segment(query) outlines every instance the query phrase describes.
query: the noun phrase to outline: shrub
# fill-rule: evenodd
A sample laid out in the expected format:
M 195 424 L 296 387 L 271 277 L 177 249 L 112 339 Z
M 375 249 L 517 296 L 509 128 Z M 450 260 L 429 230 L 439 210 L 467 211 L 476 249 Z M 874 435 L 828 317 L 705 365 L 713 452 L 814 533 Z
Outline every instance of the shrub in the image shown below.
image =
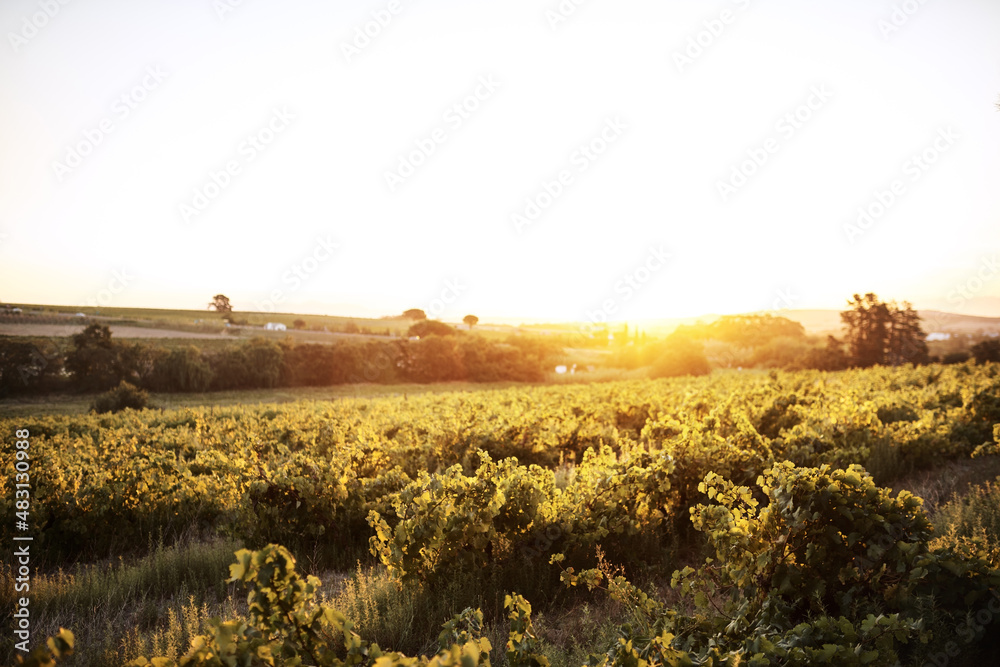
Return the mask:
M 969 360 L 970 356 L 968 352 L 954 352 L 945 355 L 941 361 L 942 364 L 947 365 L 951 365 L 963 363 Z
M 284 350 L 281 377 L 281 385 L 286 386 L 324 386 L 338 383 L 334 378 L 334 359 L 338 346 L 315 344 L 294 345 L 282 343 Z
M 827 371 L 837 371 L 846 369 L 849 365 L 849 360 L 843 349 L 842 343 L 833 336 L 829 336 L 825 347 L 813 348 L 800 357 L 796 366 L 802 369 L 813 369 Z
M 994 340 L 981 342 L 971 348 L 971 352 L 975 359 L 977 364 L 984 364 L 988 362 L 1000 362 L 1000 341 Z
M 123 378 L 120 357 L 120 347 L 112 338 L 112 333 L 106 325 L 91 324 L 82 332 L 73 336 L 74 349 L 66 355 L 65 366 L 73 378 L 76 385 L 86 391 L 109 389 Z
M 936 532 L 940 535 L 934 542 L 935 546 L 952 548 L 968 557 L 983 557 L 994 567 L 1000 567 L 1000 480 L 973 488 L 965 497 L 954 499 L 939 508 L 934 519 Z
M 129 666 L 188 667 L 228 664 L 254 665 L 275 664 L 291 665 L 306 664 L 330 667 L 368 666 L 395 667 L 489 667 L 492 644 L 483 634 L 483 615 L 480 610 L 466 609 L 445 623 L 437 641 L 438 652 L 430 657 L 409 658 L 399 653 L 385 651 L 354 632 L 354 625 L 341 611 L 321 603 L 318 594 L 321 582 L 314 576 L 303 577 L 296 572 L 294 558 L 284 547 L 270 545 L 257 552 L 242 550 L 236 553 L 237 562 L 230 566 L 230 582 L 246 583 L 250 589 L 248 597 L 249 619 L 225 622 L 215 619 L 208 634 L 194 638 L 188 653 L 176 661 L 166 658 L 137 658 Z M 505 596 L 511 630 L 506 648 L 507 663 L 512 667 L 548 667 L 548 659 L 536 653 L 537 640 L 532 630 L 531 607 L 519 594 Z
M 185 347 L 173 350 L 156 361 L 151 384 L 156 389 L 162 391 L 201 392 L 206 391 L 210 386 L 214 377 L 214 371 L 204 359 L 202 353 L 197 347 L 189 345 Z
M 211 365 L 214 372 L 214 378 L 212 389 L 220 390 L 241 389 L 249 387 L 249 363 L 242 346 L 226 349 L 214 355 L 211 359 Z
M 422 320 L 410 326 L 407 333 L 408 337 L 424 337 L 433 335 L 438 336 L 448 336 L 456 334 L 456 329 L 447 324 L 437 320 Z
M 97 413 L 119 412 L 125 409 L 142 409 L 148 406 L 148 393 L 141 389 L 123 380 L 116 388 L 100 395 L 96 398 L 91 407 L 91 411 Z
M 272 388 L 277 386 L 281 373 L 283 354 L 282 348 L 277 342 L 265 339 L 254 339 L 247 343 L 244 347 L 249 369 L 249 383 L 252 388 Z
M 685 375 L 704 375 L 710 373 L 710 366 L 704 352 L 702 345 L 686 337 L 671 337 L 664 351 L 654 363 L 652 369 L 652 377 L 657 378 L 671 377 Z
M 7 339 L 0 339 L 0 396 L 13 395 L 50 390 L 59 386 L 63 367 L 63 357 L 55 346 L 41 346 L 32 342 L 23 342 Z
M 404 361 L 404 369 L 407 379 L 415 382 L 424 383 L 456 380 L 465 376 L 461 358 L 454 339 L 434 335 L 407 343 Z M 424 320 L 413 327 L 429 321 Z
M 921 664 L 929 656 L 963 656 L 962 664 L 977 664 L 994 650 L 996 587 L 1000 576 L 980 559 L 964 559 L 948 549 L 930 549 L 933 530 L 918 498 L 905 491 L 895 494 L 876 486 L 864 469 L 797 468 L 787 461 L 767 469 L 757 481 L 758 491 L 735 485 L 710 472 L 699 487 L 711 501 L 690 509 L 695 528 L 707 535 L 711 556 L 699 570 L 689 567 L 674 573 L 672 585 L 693 602 L 694 616 L 672 610 L 620 577 L 608 577 L 611 595 L 634 610 L 636 623 L 622 627 L 620 641 L 595 666 L 652 664 L 849 665 Z M 568 567 L 562 574 L 566 584 L 597 586 L 608 574 L 603 568 L 576 573 Z M 960 647 L 954 640 L 957 634 L 968 646 Z M 975 617 L 969 610 L 989 611 Z
M 766 343 L 756 348 L 753 357 L 753 366 L 765 368 L 793 368 L 799 360 L 811 352 L 809 344 L 801 338 L 794 338 L 787 335 L 770 340 Z

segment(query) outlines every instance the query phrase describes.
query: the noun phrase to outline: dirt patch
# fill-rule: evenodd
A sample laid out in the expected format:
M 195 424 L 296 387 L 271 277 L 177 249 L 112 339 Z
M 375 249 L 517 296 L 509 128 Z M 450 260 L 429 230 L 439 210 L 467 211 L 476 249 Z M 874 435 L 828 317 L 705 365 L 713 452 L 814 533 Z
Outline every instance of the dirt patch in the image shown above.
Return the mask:
M 0 323 L 0 335 L 15 336 L 46 337 L 68 337 L 80 332 L 85 328 L 86 324 L 18 324 Z M 175 338 L 212 339 L 225 338 L 225 334 L 201 333 L 181 331 L 165 329 L 110 325 L 110 329 L 114 338 Z

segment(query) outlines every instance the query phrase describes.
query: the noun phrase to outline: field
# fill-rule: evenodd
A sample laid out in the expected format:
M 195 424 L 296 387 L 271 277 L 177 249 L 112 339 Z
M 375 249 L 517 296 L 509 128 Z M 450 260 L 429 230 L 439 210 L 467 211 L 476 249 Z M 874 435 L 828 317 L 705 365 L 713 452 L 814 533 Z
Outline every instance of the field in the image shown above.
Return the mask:
M 294 387 L 279 389 L 240 390 L 197 393 L 150 393 L 150 401 L 152 408 L 170 410 L 182 408 L 242 406 L 252 407 L 257 405 L 274 404 L 302 401 L 331 401 L 347 398 L 365 398 L 419 395 L 425 393 L 443 393 L 461 391 L 476 391 L 517 386 L 512 382 L 489 383 L 444 382 L 431 384 L 357 384 L 326 387 Z M 90 394 L 61 394 L 0 399 L 0 418 L 60 415 L 82 415 L 89 411 L 94 399 Z M 568 382 L 574 378 L 569 377 L 564 380 Z
M 60 324 L 0 324 L 0 336 L 17 336 L 33 338 L 49 337 L 68 338 L 84 329 L 84 325 Z M 151 338 L 156 339 L 213 339 L 220 338 L 220 333 L 201 333 L 131 326 L 113 326 L 112 331 L 116 338 L 133 339 Z
M 211 310 L 196 310 L 62 306 L 46 306 L 26 304 L 8 304 L 23 308 L 24 315 L 19 318 L 6 317 L 7 324 L 21 320 L 30 321 L 32 317 L 65 318 L 70 325 L 76 312 L 87 316 L 87 320 L 111 324 L 117 322 L 137 327 L 177 331 L 192 329 L 205 329 L 218 334 L 225 328 L 219 313 Z M 373 318 L 355 318 L 342 316 L 284 313 L 248 312 L 236 310 L 233 314 L 235 320 L 256 331 L 269 322 L 285 324 L 290 334 L 304 334 L 312 331 L 323 332 L 325 327 L 329 332 L 341 332 L 349 325 L 376 335 L 398 336 L 405 334 L 412 321 L 399 317 Z M 505 335 L 515 328 L 502 325 L 484 327 L 485 331 L 499 331 Z M 305 322 L 305 330 L 297 332 L 293 330 L 294 322 L 300 319 Z M 134 337 L 148 337 L 142 332 L 138 332 Z M 54 334 L 25 334 L 30 335 L 58 335 Z
M 69 629 L 76 635 L 71 665 L 121 664 L 144 657 L 180 658 L 196 643 L 205 651 L 308 656 L 303 664 L 365 664 L 383 651 L 435 655 L 443 665 L 465 651 L 472 663 L 582 665 L 592 653 L 596 664 L 839 664 L 916 665 L 955 648 L 966 665 L 995 653 L 1000 576 L 1000 498 L 989 482 L 999 474 L 1000 367 L 964 365 L 824 372 L 718 373 L 703 378 L 556 386 L 514 386 L 467 391 L 460 385 L 369 396 L 321 391 L 288 396 L 291 402 L 247 405 L 246 396 L 193 397 L 160 410 L 128 411 L 111 415 L 21 413 L 4 419 L 3 533 L 24 518 L 31 536 L 31 641 Z M 16 570 L 4 569 L 2 605 L 14 608 Z M 11 662 L 14 639 L 5 636 L 0 661 Z M 15 501 L 15 480 L 29 484 L 24 502 Z M 234 624 L 212 625 L 214 615 Z M 909 491 L 928 496 L 924 506 Z

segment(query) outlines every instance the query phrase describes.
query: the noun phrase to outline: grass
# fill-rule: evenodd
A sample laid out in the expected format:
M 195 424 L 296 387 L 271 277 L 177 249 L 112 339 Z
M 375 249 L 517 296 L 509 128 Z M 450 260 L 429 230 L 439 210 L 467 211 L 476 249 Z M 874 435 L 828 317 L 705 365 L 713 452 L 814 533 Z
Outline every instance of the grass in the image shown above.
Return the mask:
M 238 543 L 226 539 L 170 546 L 154 545 L 147 555 L 129 562 L 111 561 L 79 566 L 68 572 L 33 573 L 31 582 L 32 642 L 57 633 L 61 626 L 72 630 L 76 638 L 76 653 L 68 664 L 76 666 L 120 665 L 141 656 L 176 658 L 186 652 L 193 637 L 208 632 L 210 618 L 247 618 L 244 588 L 225 583 Z M 381 565 L 358 565 L 354 573 L 328 571 L 321 574 L 320 602 L 340 610 L 355 623 L 354 629 L 366 640 L 388 650 L 399 650 L 410 655 L 435 654 L 442 624 L 467 607 L 481 607 L 487 616 L 483 633 L 493 645 L 493 665 L 506 665 L 505 649 L 509 628 L 502 602 L 506 589 L 532 588 L 525 579 L 514 583 L 508 570 L 457 574 L 435 585 L 397 584 Z M 554 658 L 553 665 L 579 665 L 589 652 L 603 648 L 622 616 L 606 602 L 583 601 L 558 594 L 535 596 L 536 614 L 550 608 L 558 624 L 547 624 L 542 615 L 538 628 L 546 653 Z M 14 582 L 9 565 L 0 570 L 0 604 L 12 609 L 15 602 Z M 11 664 L 14 653 L 11 638 L 0 641 L 0 664 Z M 299 559 L 299 569 L 306 575 L 305 559 Z
M 211 617 L 242 618 L 247 614 L 243 588 L 224 583 L 239 543 L 223 540 L 182 543 L 174 546 L 151 545 L 147 555 L 129 562 L 112 560 L 33 576 L 31 597 L 34 637 L 54 635 L 60 626 L 73 629 L 79 648 L 70 665 L 119 665 L 138 657 L 164 656 L 174 658 L 185 653 L 193 636 L 206 633 Z M 616 640 L 619 624 L 630 621 L 630 610 L 599 591 L 592 594 L 578 589 L 569 590 L 526 568 L 486 570 L 452 576 L 433 586 L 401 585 L 391 579 L 383 566 L 359 563 L 353 572 L 322 571 L 321 601 L 345 613 L 362 637 L 388 650 L 399 650 L 409 655 L 433 654 L 442 624 L 466 607 L 481 607 L 487 617 L 483 632 L 493 646 L 492 663 L 504 667 L 508 626 L 502 604 L 506 591 L 532 591 L 535 631 L 541 641 L 540 650 L 555 667 L 576 667 L 587 662 L 589 655 L 605 651 Z M 1000 473 L 1000 456 L 948 464 L 932 473 L 917 473 L 901 479 L 897 486 L 927 496 L 939 537 L 934 546 L 950 546 L 968 554 L 985 553 L 995 566 L 1000 565 L 1000 481 L 981 483 Z M 0 604 L 11 608 L 15 602 L 10 566 L 0 571 Z M 13 653 L 9 638 L 0 643 L 0 663 L 8 664 Z M 658 583 L 637 572 L 628 577 L 647 590 Z M 306 574 L 308 558 L 299 557 L 299 569 Z
M 618 627 L 626 620 L 620 606 L 610 601 L 584 602 L 573 607 L 550 614 L 538 613 L 533 620 L 535 634 L 542 640 L 540 652 L 548 658 L 552 667 L 576 667 L 587 664 L 590 655 L 603 652 L 613 645 L 618 635 Z
M 206 324 L 214 324 L 221 320 L 220 314 L 207 308 L 207 300 L 205 309 L 159 309 L 71 306 L 18 304 L 26 313 L 40 311 L 45 315 L 82 313 L 86 315 L 124 319 L 169 328 L 180 325 L 191 326 L 197 320 Z M 285 313 L 275 313 L 248 311 L 237 308 L 233 312 L 233 316 L 240 321 L 246 320 L 249 325 L 260 326 L 268 322 L 284 323 L 290 331 L 298 318 L 305 321 L 307 329 L 326 327 L 332 331 L 339 331 L 351 323 L 362 329 L 368 329 L 375 333 L 382 334 L 387 330 L 393 335 L 404 334 L 413 322 L 399 317 L 371 318 Z
M 70 628 L 76 636 L 78 649 L 72 665 L 105 665 L 122 664 L 143 654 L 184 651 L 190 638 L 207 630 L 206 621 L 212 616 L 232 617 L 245 614 L 245 603 L 232 585 L 225 584 L 234 553 L 241 545 L 227 539 L 166 547 L 154 545 L 149 554 L 132 562 L 110 561 L 80 566 L 69 572 L 32 573 L 30 600 L 33 642 L 57 633 L 60 627 Z M 12 572 L 7 565 L 0 572 L 0 605 L 13 610 L 16 597 Z M 5 637 L 0 645 L 0 663 L 11 664 L 13 653 L 12 640 Z
M 966 556 L 979 556 L 985 558 L 994 567 L 1000 567 L 1000 476 L 995 480 L 972 488 L 965 495 L 955 498 L 940 506 L 934 517 L 935 530 L 940 535 L 932 545 L 940 547 L 951 547 Z
M 237 542 L 219 540 L 183 542 L 174 546 L 150 545 L 146 556 L 125 562 L 122 558 L 33 576 L 31 594 L 33 635 L 36 640 L 69 626 L 77 636 L 78 654 L 69 665 L 119 665 L 141 655 L 175 657 L 184 652 L 193 636 L 206 632 L 209 617 L 235 618 L 246 614 L 243 590 L 224 583 Z M 526 566 L 457 575 L 431 588 L 396 584 L 381 566 L 359 564 L 354 572 L 324 571 L 322 600 L 348 615 L 360 636 L 389 650 L 401 650 L 410 655 L 434 653 L 441 624 L 467 606 L 482 608 L 487 618 L 485 633 L 494 647 L 492 660 L 495 667 L 506 667 L 507 624 L 502 606 L 504 593 L 514 590 L 529 594 L 535 609 L 535 630 L 553 667 L 576 667 L 613 644 L 619 624 L 629 620 L 629 612 L 599 592 L 592 595 L 577 590 L 569 591 Z M 895 490 L 905 488 L 924 498 L 938 535 L 935 546 L 950 546 L 968 555 L 983 553 L 996 568 L 1000 562 L 1000 456 L 943 463 L 932 470 L 905 473 L 890 484 Z M 446 383 L 438 384 L 359 385 L 186 394 L 155 394 L 152 402 L 166 408 L 264 403 L 481 390 L 515 386 L 519 383 Z M 0 416 L 86 413 L 94 396 L 63 396 L 0 401 Z M 11 609 L 15 596 L 10 566 L 0 566 L 0 604 Z M 610 370 L 549 378 L 559 383 L 621 379 Z M 874 461 L 888 476 L 900 468 L 893 451 L 877 452 Z M 10 638 L 0 639 L 0 664 L 10 664 L 13 653 Z M 574 469 L 565 465 L 557 470 L 557 485 L 563 488 L 573 480 Z M 675 553 L 677 563 L 700 560 L 701 553 Z M 629 573 L 629 579 L 655 585 L 647 573 Z M 656 571 L 670 572 L 671 565 L 657 563 Z M 298 557 L 300 570 L 306 570 L 308 558 Z M 693 542 L 676 546 L 691 551 Z
M 436 639 L 443 623 L 467 607 L 480 608 L 484 613 L 484 634 L 494 646 L 490 661 L 497 667 L 506 664 L 505 647 L 508 637 L 509 627 L 502 599 L 508 591 L 529 590 L 512 582 L 509 571 L 455 574 L 431 589 L 414 584 L 400 585 L 390 578 L 382 566 L 363 568 L 360 564 L 354 574 L 340 579 L 333 593 L 323 595 L 323 602 L 341 611 L 356 624 L 354 630 L 366 640 L 410 655 L 433 654 L 438 650 Z M 593 595 L 577 590 L 564 596 L 550 589 L 552 584 L 545 583 L 532 594 L 534 631 L 542 641 L 542 653 L 549 657 L 553 667 L 580 667 L 591 653 L 603 651 L 612 644 L 619 624 L 627 619 L 628 611 L 599 592 Z
M 448 382 L 432 384 L 421 384 L 411 383 L 386 385 L 376 384 L 353 384 L 324 387 L 298 387 L 194 393 L 150 393 L 150 402 L 154 409 L 176 409 L 180 408 L 285 403 L 303 400 L 322 401 L 333 401 L 343 398 L 417 395 L 427 393 L 483 391 L 524 385 L 516 382 L 479 383 L 465 382 Z M 40 396 L 27 396 L 0 400 L 0 418 L 11 418 L 40 416 L 84 414 L 88 412 L 96 394 L 59 394 Z
M 922 498 L 924 510 L 935 520 L 938 512 L 957 499 L 975 492 L 975 487 L 996 478 L 1000 473 L 1000 456 L 975 458 L 944 462 L 930 469 L 912 472 L 885 486 L 896 490 L 905 489 Z
M 542 383 L 523 383 L 511 381 L 484 383 L 459 381 L 428 384 L 412 383 L 386 384 L 351 384 L 322 387 L 294 387 L 190 393 L 149 393 L 150 405 L 155 409 L 174 409 L 183 408 L 284 403 L 304 400 L 315 401 L 333 401 L 344 398 L 421 395 L 428 393 L 471 392 L 504 389 L 512 387 L 563 384 L 588 384 L 598 382 L 610 382 L 643 377 L 643 370 L 630 371 L 619 369 L 597 369 L 592 372 L 561 375 L 550 373 Z M 96 394 L 50 394 L 0 399 L 0 419 L 7 418 L 85 414 L 89 411 Z

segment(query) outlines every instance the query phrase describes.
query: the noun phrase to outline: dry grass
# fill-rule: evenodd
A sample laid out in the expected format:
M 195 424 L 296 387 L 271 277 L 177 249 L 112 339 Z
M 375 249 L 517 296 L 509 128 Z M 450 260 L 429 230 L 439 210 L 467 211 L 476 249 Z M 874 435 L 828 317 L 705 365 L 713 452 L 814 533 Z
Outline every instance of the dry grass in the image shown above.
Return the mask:
M 213 616 L 228 618 L 246 615 L 246 604 L 242 594 L 237 594 L 235 587 L 224 583 L 235 551 L 240 546 L 232 542 L 219 540 L 167 547 L 155 547 L 149 555 L 131 562 L 105 562 L 47 574 L 34 572 L 31 581 L 32 643 L 57 633 L 61 627 L 72 629 L 76 638 L 77 651 L 71 664 L 75 666 L 123 664 L 140 656 L 177 654 L 185 652 L 192 637 L 207 631 L 206 621 Z M 0 573 L 0 604 L 9 609 L 15 607 L 12 571 L 5 567 Z M 0 664 L 11 664 L 13 656 L 12 641 L 0 643 Z
M 940 465 L 928 470 L 916 471 L 897 480 L 887 486 L 896 491 L 906 489 L 924 500 L 924 508 L 932 518 L 937 509 L 945 503 L 958 497 L 966 495 L 972 487 L 994 480 L 1000 475 L 1000 455 L 973 459 L 966 459 L 954 461 L 942 461 Z

